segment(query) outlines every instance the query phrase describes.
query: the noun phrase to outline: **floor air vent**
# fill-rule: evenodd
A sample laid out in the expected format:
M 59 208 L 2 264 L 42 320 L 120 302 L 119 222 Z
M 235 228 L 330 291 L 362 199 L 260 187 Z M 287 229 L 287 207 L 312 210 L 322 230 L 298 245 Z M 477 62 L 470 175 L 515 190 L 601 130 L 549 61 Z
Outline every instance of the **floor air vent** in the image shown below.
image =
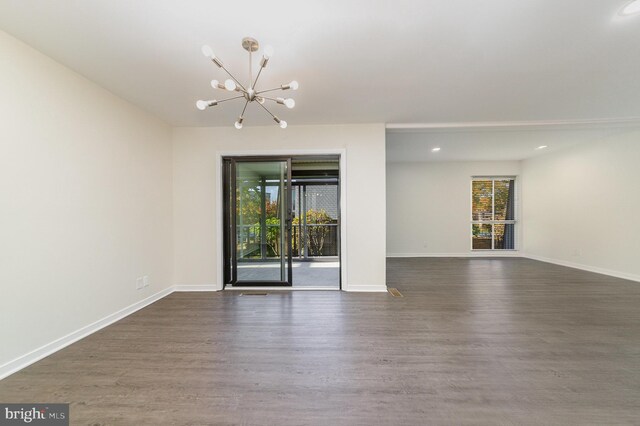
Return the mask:
M 388 288 L 388 292 L 394 297 L 404 297 L 397 288 Z

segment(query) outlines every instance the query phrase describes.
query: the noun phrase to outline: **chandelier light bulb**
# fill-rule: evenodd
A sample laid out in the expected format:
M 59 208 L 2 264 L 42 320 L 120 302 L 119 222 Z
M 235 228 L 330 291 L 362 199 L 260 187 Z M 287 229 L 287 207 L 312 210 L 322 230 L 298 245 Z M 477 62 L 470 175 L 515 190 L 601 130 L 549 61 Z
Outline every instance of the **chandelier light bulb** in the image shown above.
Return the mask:
M 287 128 L 287 124 L 288 125 L 286 121 L 282 120 L 280 120 L 279 126 L 283 129 Z
M 238 130 L 242 129 L 243 125 L 241 121 L 236 121 L 234 125 L 237 130 L 238 128 Z
M 621 11 L 620 14 L 624 16 L 628 16 L 640 13 L 640 0 L 630 1 Z
M 219 81 L 214 79 L 214 80 L 211 81 L 211 85 L 214 89 L 218 89 L 220 85 L 220 82 Z
M 211 47 L 207 45 L 203 45 L 201 49 L 202 52 L 204 56 L 212 59 L 216 57 L 215 56 Z
M 263 97 L 257 96 L 256 95 L 255 99 L 259 104 L 263 104 L 265 103 L 265 99 Z
M 196 107 L 200 110 L 204 110 L 208 107 L 219 105 L 217 100 L 200 100 L 196 102 Z
M 272 57 L 274 54 L 274 49 L 271 45 L 267 45 L 264 50 L 263 53 L 264 57 L 268 59 Z
M 295 107 L 295 100 L 291 98 L 288 98 L 284 100 L 284 104 L 287 108 L 291 109 Z
M 229 91 L 235 91 L 237 86 L 236 87 L 236 83 L 231 79 L 227 79 L 224 84 L 225 89 Z
M 287 90 L 291 89 L 293 90 L 297 90 L 299 86 L 298 82 L 294 80 L 289 83 L 281 85 L 281 89 L 283 90 Z

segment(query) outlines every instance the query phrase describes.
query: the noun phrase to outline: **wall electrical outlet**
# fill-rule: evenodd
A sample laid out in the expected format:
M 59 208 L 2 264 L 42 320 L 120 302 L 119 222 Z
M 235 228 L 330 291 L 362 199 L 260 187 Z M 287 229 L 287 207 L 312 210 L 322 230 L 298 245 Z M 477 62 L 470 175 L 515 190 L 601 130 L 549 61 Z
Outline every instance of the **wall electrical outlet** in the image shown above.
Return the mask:
M 143 287 L 148 287 L 149 285 L 149 277 L 150 276 L 146 275 L 142 277 L 143 281 Z
M 144 284 L 143 282 L 143 278 L 141 277 L 140 277 L 136 279 L 136 289 L 140 290 L 141 289 L 142 289 Z

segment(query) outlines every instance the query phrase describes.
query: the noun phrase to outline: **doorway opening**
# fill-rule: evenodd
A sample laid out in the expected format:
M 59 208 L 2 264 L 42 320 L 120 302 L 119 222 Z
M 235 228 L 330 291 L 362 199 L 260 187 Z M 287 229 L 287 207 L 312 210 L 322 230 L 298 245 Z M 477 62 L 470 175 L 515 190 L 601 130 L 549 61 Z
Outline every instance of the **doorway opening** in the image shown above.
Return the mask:
M 340 156 L 297 156 L 223 157 L 223 177 L 224 287 L 261 286 L 324 289 L 341 289 L 340 239 L 341 235 L 340 200 Z

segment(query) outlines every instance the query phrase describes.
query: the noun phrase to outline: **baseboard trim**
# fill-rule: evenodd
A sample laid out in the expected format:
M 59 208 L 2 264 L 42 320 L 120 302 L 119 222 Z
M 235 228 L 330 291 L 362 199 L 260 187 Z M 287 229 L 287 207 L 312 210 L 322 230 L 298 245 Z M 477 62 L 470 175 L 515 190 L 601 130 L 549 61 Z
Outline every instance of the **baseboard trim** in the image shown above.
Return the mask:
M 92 323 L 23 355 L 0 366 L 0 380 L 1 380 L 22 369 L 66 347 L 122 319 L 147 306 L 165 297 L 173 292 L 172 286 L 157 293 Z
M 387 292 L 387 287 L 385 286 L 363 285 L 351 285 L 347 287 L 349 288 L 343 288 L 344 291 L 349 292 Z
M 595 267 L 578 263 L 544 257 L 525 253 L 522 257 L 529 259 L 571 268 L 618 278 L 638 282 L 640 282 L 640 275 L 631 274 L 612 270 L 603 268 Z
M 176 285 L 172 288 L 176 292 L 201 292 L 220 291 L 221 289 L 217 286 L 213 284 L 206 284 L 204 285 Z
M 518 251 L 507 251 L 503 252 L 487 251 L 481 252 L 452 253 L 388 253 L 386 257 L 389 258 L 416 258 L 420 257 L 425 258 L 442 258 L 447 257 L 460 258 L 483 257 L 522 257 L 522 254 Z

